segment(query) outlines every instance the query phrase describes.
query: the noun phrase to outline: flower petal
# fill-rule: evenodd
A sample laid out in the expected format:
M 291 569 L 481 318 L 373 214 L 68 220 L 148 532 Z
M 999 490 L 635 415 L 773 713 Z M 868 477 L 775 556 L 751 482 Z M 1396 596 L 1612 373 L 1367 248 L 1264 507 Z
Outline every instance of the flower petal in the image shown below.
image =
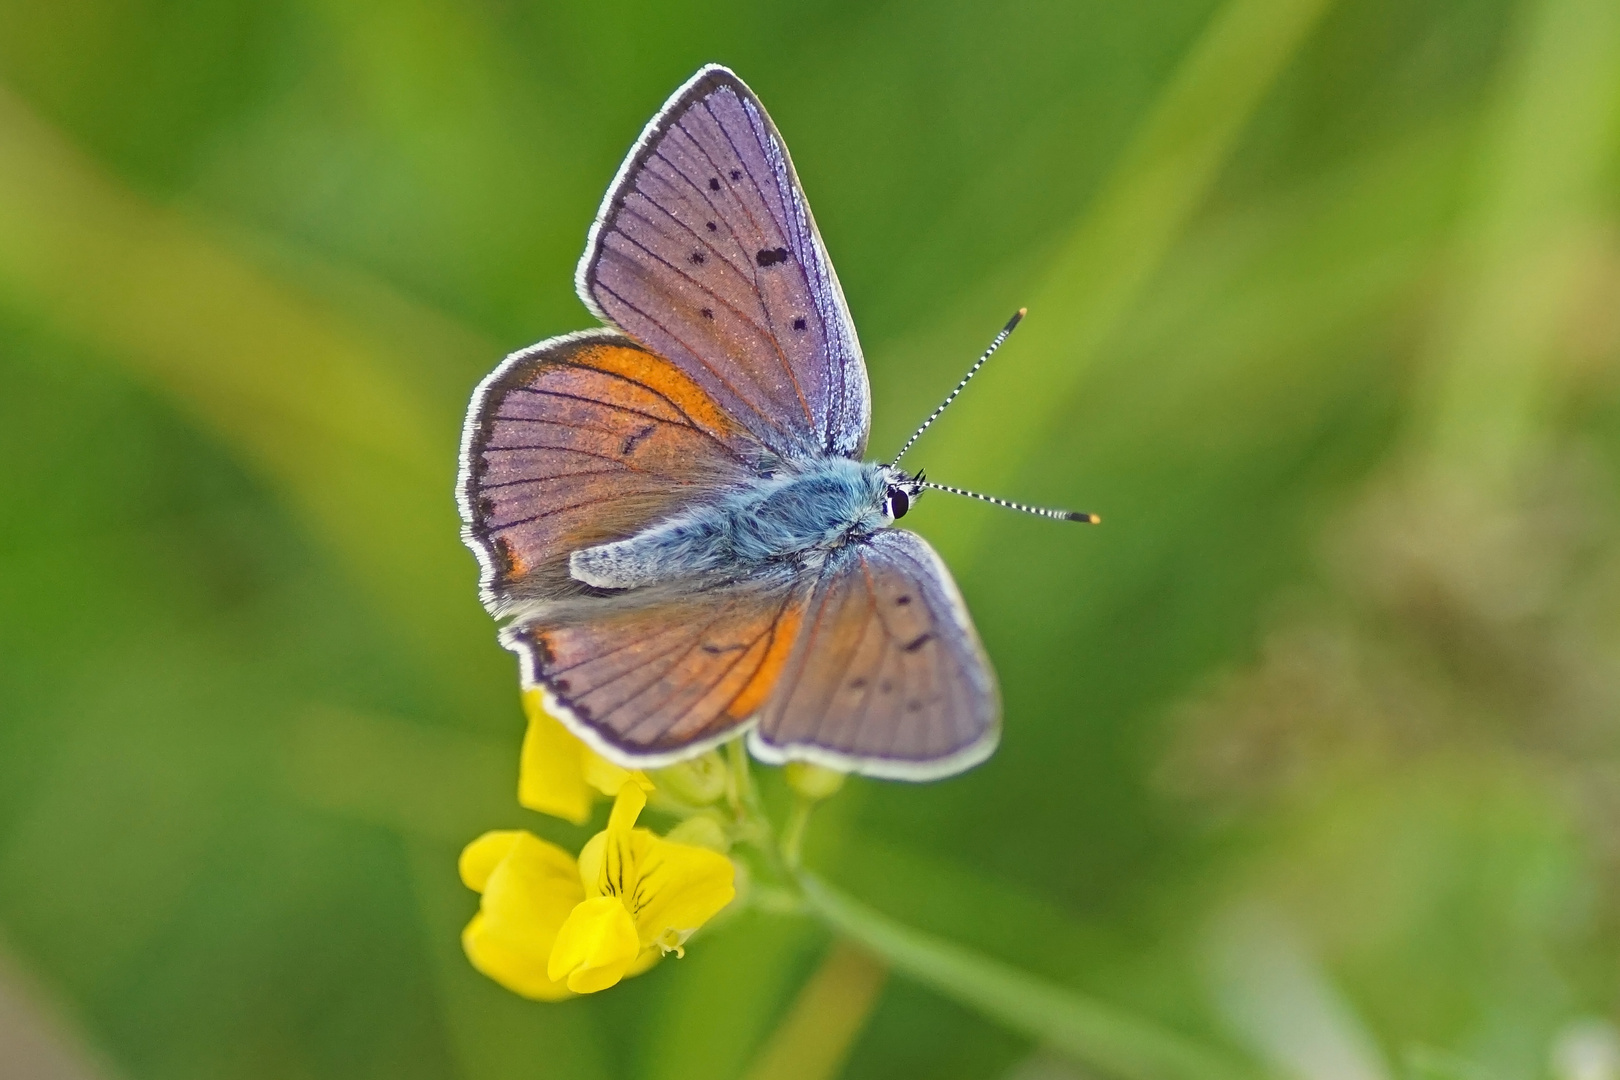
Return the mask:
M 458 861 L 458 869 L 462 882 L 473 891 L 482 892 L 490 875 L 498 864 L 509 854 L 521 833 L 516 830 L 499 830 L 486 832 L 465 847 Z
M 663 952 L 656 948 L 643 948 L 636 960 L 631 963 L 625 974 L 627 978 L 641 974 L 653 967 L 663 958 Z
M 474 967 L 507 988 L 529 997 L 552 1000 L 567 996 L 567 988 L 548 975 L 548 964 L 558 933 L 575 906 L 584 899 L 575 860 L 563 850 L 525 831 L 486 833 L 463 852 L 463 876 L 470 884 L 483 874 L 480 911 L 463 932 L 463 946 Z M 504 847 L 504 853 L 490 866 L 490 860 Z
M 606 830 L 597 834 L 582 849 L 579 862 L 581 880 L 587 896 L 594 897 L 608 895 L 632 894 L 635 888 L 637 859 L 632 837 L 647 831 L 632 828 L 646 802 L 646 793 L 636 784 L 625 784 L 618 793 Z
M 642 830 L 636 830 L 637 881 L 633 894 L 625 898 L 633 910 L 639 939 L 644 946 L 675 947 L 734 899 L 734 866 L 728 858 L 714 851 L 660 839 Z
M 582 825 L 588 818 L 596 793 L 586 779 L 587 756 L 596 758 L 564 725 L 545 710 L 542 691 L 537 688 L 523 692 L 523 705 L 529 721 L 521 751 L 518 802 L 525 807 Z
M 546 971 L 551 979 L 565 982 L 574 993 L 592 993 L 612 986 L 621 980 L 643 950 L 635 926 L 623 904 L 615 896 L 601 896 L 586 900 L 575 907 L 559 931 Z
M 626 784 L 616 793 L 617 797 L 608 822 L 608 830 L 627 834 L 633 827 L 647 801 L 646 790 L 637 784 Z
M 589 840 L 581 850 L 578 861 L 580 879 L 586 895 L 592 898 L 606 894 L 602 886 L 604 880 L 603 871 L 608 834 L 604 831 L 598 833 Z
M 654 786 L 642 771 L 625 769 L 606 760 L 582 744 L 584 781 L 604 795 L 611 797 L 616 796 L 627 783 L 633 783 L 644 791 L 652 791 Z
M 475 969 L 508 990 L 532 999 L 557 1002 L 573 995 L 566 983 L 551 980 L 547 974 L 543 955 L 537 963 L 533 950 L 515 947 L 479 913 L 469 923 L 461 935 L 464 952 Z

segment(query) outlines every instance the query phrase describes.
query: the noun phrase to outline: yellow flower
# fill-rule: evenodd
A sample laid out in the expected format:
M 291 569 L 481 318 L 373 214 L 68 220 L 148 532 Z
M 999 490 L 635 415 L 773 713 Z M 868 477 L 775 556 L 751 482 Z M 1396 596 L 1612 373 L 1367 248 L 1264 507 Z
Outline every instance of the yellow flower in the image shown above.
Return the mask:
M 521 752 L 518 800 L 522 806 L 583 825 L 598 794 L 614 797 L 628 780 L 649 791 L 653 787 L 644 774 L 617 766 L 598 755 L 545 710 L 542 691 L 537 688 L 525 691 L 522 700 L 529 721 Z
M 574 908 L 556 934 L 547 970 L 548 978 L 580 994 L 605 989 L 651 965 L 661 955 L 672 950 L 681 956 L 686 939 L 734 898 L 732 863 L 716 852 L 663 839 L 633 826 L 647 799 L 638 784 L 622 785 L 606 830 L 592 838 L 581 852 L 578 865 L 586 899 Z
M 571 996 L 567 986 L 546 973 L 558 932 L 585 894 L 576 860 L 564 850 L 523 830 L 487 832 L 465 848 L 458 864 L 462 880 L 470 888 L 482 894 L 479 911 L 463 931 L 463 948 L 475 968 L 506 988 L 530 998 L 553 1001 Z
M 633 825 L 647 800 L 639 783 L 621 784 L 608 829 L 588 841 L 578 861 L 557 846 L 521 830 L 487 832 L 462 852 L 459 867 L 463 883 L 482 894 L 479 911 L 463 931 L 463 947 L 475 968 L 508 989 L 531 998 L 551 1001 L 603 989 L 651 967 L 667 951 L 681 952 L 687 937 L 734 898 L 731 861 L 715 851 L 663 839 Z

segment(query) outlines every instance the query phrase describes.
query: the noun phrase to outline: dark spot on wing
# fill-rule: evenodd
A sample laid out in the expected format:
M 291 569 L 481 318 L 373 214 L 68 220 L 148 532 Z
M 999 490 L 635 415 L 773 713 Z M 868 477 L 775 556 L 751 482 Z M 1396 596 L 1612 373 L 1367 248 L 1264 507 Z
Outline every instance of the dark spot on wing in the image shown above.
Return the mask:
M 735 168 L 730 170 L 729 175 L 732 180 L 740 180 L 742 176 L 741 170 Z
M 892 692 L 893 686 L 892 681 L 885 679 L 880 682 L 879 687 L 880 691 L 886 694 Z
M 858 690 L 864 688 L 867 684 L 867 679 L 858 677 L 851 680 L 848 684 L 849 688 Z
M 786 248 L 778 247 L 773 249 L 762 249 L 756 253 L 756 263 L 762 267 L 767 267 L 787 261 L 789 254 Z
M 552 690 L 560 694 L 566 694 L 570 689 L 570 682 L 566 679 L 554 679 L 551 683 Z
M 713 221 L 707 221 L 706 226 L 707 230 L 711 232 L 717 232 L 717 224 Z
M 806 329 L 807 324 L 804 318 L 794 318 L 792 325 L 795 330 L 802 330 Z
M 626 456 L 632 453 L 638 443 L 648 437 L 656 431 L 656 425 L 648 424 L 627 437 L 622 444 L 621 453 Z
M 712 308 L 705 307 L 700 309 L 700 313 L 704 318 L 712 320 L 715 317 Z
M 915 652 L 935 637 L 932 632 L 926 632 L 902 646 L 903 651 L 910 653 Z
M 523 575 L 528 569 L 508 538 L 504 536 L 496 536 L 495 541 L 495 552 L 501 565 L 502 576 L 509 577 L 518 577 Z
M 907 703 L 907 711 L 915 713 L 921 711 L 923 704 L 920 700 L 913 699 Z
M 742 650 L 745 646 L 741 644 L 718 645 L 713 643 L 704 643 L 701 647 L 706 654 L 713 655 L 720 655 L 727 652 Z
M 708 185 L 711 191 L 719 191 L 721 186 L 718 177 L 711 177 L 708 182 Z
M 904 606 L 909 604 L 912 598 L 908 594 L 904 594 L 895 599 L 894 603 L 898 606 Z
M 696 265 L 702 265 L 706 260 L 706 255 L 701 251 L 694 251 L 689 255 L 689 260 Z

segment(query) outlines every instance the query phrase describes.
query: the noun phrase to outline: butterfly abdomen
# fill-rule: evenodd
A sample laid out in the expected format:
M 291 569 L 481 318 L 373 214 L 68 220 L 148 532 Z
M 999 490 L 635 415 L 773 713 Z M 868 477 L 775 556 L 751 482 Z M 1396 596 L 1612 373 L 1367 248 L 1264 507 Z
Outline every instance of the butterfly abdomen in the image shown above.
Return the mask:
M 570 572 L 575 579 L 599 588 L 626 589 L 687 579 L 720 576 L 731 579 L 751 576 L 785 563 L 815 563 L 853 537 L 868 535 L 892 523 L 885 507 L 886 471 L 882 465 L 865 465 L 839 457 L 810 461 L 667 519 L 625 540 L 576 551 L 570 556 Z

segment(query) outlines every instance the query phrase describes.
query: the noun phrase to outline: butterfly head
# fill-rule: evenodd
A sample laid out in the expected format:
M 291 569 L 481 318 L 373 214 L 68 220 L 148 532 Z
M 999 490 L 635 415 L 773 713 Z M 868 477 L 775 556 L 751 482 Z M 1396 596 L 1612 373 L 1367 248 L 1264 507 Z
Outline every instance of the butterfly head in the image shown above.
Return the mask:
M 883 510 L 891 521 L 904 517 L 920 496 L 925 485 L 922 472 L 912 476 L 892 466 L 887 466 L 885 470 L 885 491 L 883 499 Z

